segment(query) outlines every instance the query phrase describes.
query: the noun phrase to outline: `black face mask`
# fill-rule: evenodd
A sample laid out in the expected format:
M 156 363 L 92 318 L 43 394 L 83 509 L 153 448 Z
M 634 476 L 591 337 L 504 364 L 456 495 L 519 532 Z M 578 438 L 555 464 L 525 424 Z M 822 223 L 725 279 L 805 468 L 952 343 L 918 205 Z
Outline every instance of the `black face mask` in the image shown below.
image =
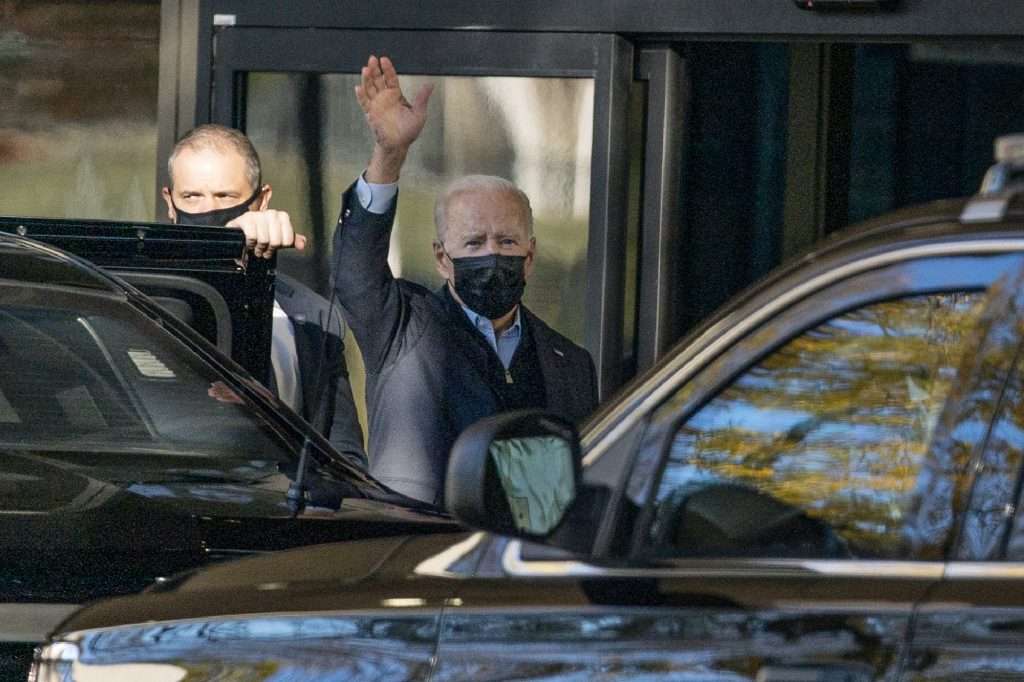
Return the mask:
M 491 320 L 498 319 L 512 310 L 521 299 L 525 288 L 525 256 L 485 255 L 450 259 L 454 267 L 454 289 L 465 305 L 475 312 Z
M 183 211 L 171 202 L 176 212 L 175 224 L 198 226 L 224 226 L 229 222 L 243 215 L 249 211 L 250 205 L 254 203 L 262 191 L 262 187 L 258 186 L 249 199 L 236 206 L 199 213 L 190 213 Z

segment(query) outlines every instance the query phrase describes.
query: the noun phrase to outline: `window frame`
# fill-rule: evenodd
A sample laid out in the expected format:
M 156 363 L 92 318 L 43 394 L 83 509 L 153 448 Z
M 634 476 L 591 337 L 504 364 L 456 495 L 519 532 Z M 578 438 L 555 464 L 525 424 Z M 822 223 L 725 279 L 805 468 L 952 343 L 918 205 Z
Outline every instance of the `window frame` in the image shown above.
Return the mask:
M 305 29 L 299 28 L 229 25 L 217 27 L 213 34 L 212 82 L 209 93 L 200 91 L 196 107 L 202 119 L 246 130 L 246 77 L 249 72 L 340 73 L 357 74 L 369 54 L 391 56 L 401 74 L 437 76 L 513 76 L 593 79 L 594 86 L 589 215 L 585 265 L 587 312 L 583 321 L 583 344 L 594 358 L 599 395 L 606 395 L 622 381 L 626 261 L 626 229 L 629 202 L 628 101 L 638 55 L 632 43 L 616 34 L 551 32 L 403 30 L 332 28 Z M 675 75 L 670 69 L 654 70 L 649 79 L 665 83 Z M 672 129 L 667 128 L 648 138 L 655 141 Z

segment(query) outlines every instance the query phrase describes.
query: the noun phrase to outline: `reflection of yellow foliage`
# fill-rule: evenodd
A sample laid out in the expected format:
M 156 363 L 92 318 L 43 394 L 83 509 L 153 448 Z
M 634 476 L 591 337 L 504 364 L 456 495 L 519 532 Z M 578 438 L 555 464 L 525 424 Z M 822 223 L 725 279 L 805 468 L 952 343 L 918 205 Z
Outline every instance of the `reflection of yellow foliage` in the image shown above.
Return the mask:
M 181 682 L 201 682 L 207 680 L 215 679 L 219 682 L 256 682 L 269 679 L 277 672 L 280 666 L 277 662 L 260 661 L 251 663 L 243 662 L 234 662 L 230 664 L 202 664 L 194 663 L 186 665 L 188 672 Z
M 964 349 L 973 347 L 970 333 L 981 310 L 980 293 L 924 296 L 880 303 L 846 314 L 797 337 L 743 375 L 686 424 L 677 436 L 672 459 L 721 479 L 750 485 L 827 522 L 854 546 L 869 547 L 887 554 L 898 550 L 902 511 L 914 486 L 931 439 L 936 420 L 955 379 Z

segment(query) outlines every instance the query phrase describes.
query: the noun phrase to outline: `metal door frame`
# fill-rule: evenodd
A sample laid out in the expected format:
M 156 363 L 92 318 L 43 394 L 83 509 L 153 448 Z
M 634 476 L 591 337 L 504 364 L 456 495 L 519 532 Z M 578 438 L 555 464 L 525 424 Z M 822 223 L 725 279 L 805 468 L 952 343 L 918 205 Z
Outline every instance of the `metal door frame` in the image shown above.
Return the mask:
M 631 44 L 618 36 L 607 34 L 357 30 L 304 28 L 290 29 L 224 26 L 217 29 L 213 37 L 213 78 L 208 101 L 199 92 L 196 109 L 209 112 L 209 120 L 244 129 L 246 74 L 252 72 L 358 73 L 368 54 L 389 54 L 405 73 L 451 76 L 505 76 L 590 78 L 594 80 L 594 126 L 592 148 L 590 212 L 587 251 L 584 344 L 594 356 L 601 395 L 620 384 L 623 349 L 623 321 L 628 159 L 626 144 L 627 108 L 625 104 L 633 77 L 633 50 Z

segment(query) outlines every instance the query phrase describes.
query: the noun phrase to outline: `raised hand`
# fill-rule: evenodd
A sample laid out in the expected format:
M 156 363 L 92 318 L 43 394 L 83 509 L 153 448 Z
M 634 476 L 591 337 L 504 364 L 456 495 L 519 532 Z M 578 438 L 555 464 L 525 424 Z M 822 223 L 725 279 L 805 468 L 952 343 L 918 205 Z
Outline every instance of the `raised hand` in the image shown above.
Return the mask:
M 428 100 L 433 89 L 433 85 L 426 85 L 417 92 L 411 104 L 403 95 L 396 70 L 388 57 L 371 56 L 361 72 L 361 83 L 355 87 L 355 94 L 365 114 L 367 122 L 375 139 L 374 153 L 367 171 L 367 180 L 371 182 L 397 182 L 399 172 L 409 148 L 419 135 L 426 121 Z

